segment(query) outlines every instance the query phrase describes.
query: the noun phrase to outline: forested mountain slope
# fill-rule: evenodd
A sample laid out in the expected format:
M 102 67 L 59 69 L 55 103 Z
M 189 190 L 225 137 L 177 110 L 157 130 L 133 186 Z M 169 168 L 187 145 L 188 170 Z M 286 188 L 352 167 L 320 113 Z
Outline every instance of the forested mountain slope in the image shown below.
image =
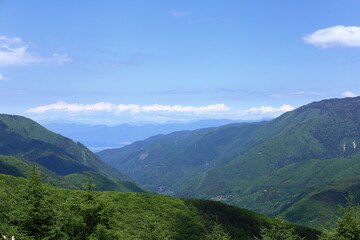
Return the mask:
M 102 191 L 110 191 L 133 192 L 151 192 L 147 190 L 138 186 L 131 181 L 112 179 L 105 176 L 99 173 L 91 171 L 82 172 L 70 174 L 65 176 L 61 176 L 42 166 L 36 163 L 13 157 L 10 156 L 0 155 L 0 174 L 12 175 L 12 176 L 25 178 L 29 176 L 31 169 L 34 165 L 38 168 L 42 176 L 43 182 L 55 186 L 70 189 L 82 189 L 88 178 L 91 177 L 93 182 L 96 184 L 96 188 L 93 190 Z
M 201 184 L 196 187 L 196 192 L 200 194 L 203 193 L 210 195 L 218 193 L 217 189 L 216 191 L 211 190 L 218 185 L 223 184 L 223 191 L 243 191 L 245 185 L 238 184 L 239 181 L 250 182 L 267 175 L 290 164 L 300 162 L 311 159 L 318 159 L 325 160 L 333 158 L 340 158 L 354 155 L 360 152 L 356 144 L 360 142 L 360 98 L 347 98 L 343 99 L 334 99 L 317 102 L 301 107 L 291 112 L 284 114 L 278 118 L 271 121 L 261 129 L 258 133 L 265 130 L 269 132 L 274 128 L 278 133 L 274 136 L 265 138 L 265 140 L 248 150 L 243 155 L 232 160 L 219 168 L 208 171 Z
M 105 150 L 97 153 L 103 160 L 128 175 L 136 181 L 149 189 L 168 192 L 178 191 L 186 182 L 204 172 L 232 159 L 251 147 L 255 141 L 250 137 L 254 132 L 263 126 L 266 122 L 259 122 L 257 123 L 247 123 L 231 124 L 216 128 L 210 128 L 191 131 L 176 132 L 168 135 L 160 135 L 152 137 L 143 141 L 139 141 L 119 149 L 115 149 Z
M 219 128 L 205 129 L 186 133 L 186 137 L 174 138 L 178 133 L 152 138 L 132 144 L 124 148 L 100 152 L 99 156 L 114 166 L 123 170 L 141 184 L 148 184 L 154 189 L 158 187 L 169 187 L 175 196 L 204 198 L 219 200 L 258 211 L 270 215 L 284 214 L 291 206 L 300 201 L 309 193 L 340 180 L 360 174 L 359 156 L 360 130 L 360 97 L 354 98 L 332 99 L 315 102 L 286 113 L 271 121 L 267 122 L 224 126 Z M 300 223 L 313 224 L 309 221 L 302 221 L 309 216 L 303 215 Z M 140 164 L 138 168 L 126 167 L 136 163 Z M 187 162 L 189 167 L 185 168 L 180 163 Z M 170 166 L 174 166 L 174 170 L 169 171 Z M 167 177 L 169 173 L 173 173 L 173 177 Z M 316 222 L 313 226 L 319 226 L 320 222 Z
M 9 236 L 14 236 L 18 239 L 30 240 L 35 239 L 117 239 L 138 240 L 151 239 L 195 240 L 218 239 L 209 237 L 221 234 L 228 237 L 223 239 L 251 239 L 255 236 L 259 236 L 260 227 L 269 227 L 275 220 L 256 213 L 218 202 L 203 200 L 180 199 L 166 196 L 137 193 L 99 192 L 91 191 L 91 183 L 87 184 L 87 191 L 81 191 L 67 190 L 46 185 L 39 184 L 39 176 L 33 171 L 29 180 L 0 174 L 0 208 L 2 215 L 0 219 L 0 233 Z M 295 226 L 296 233 L 308 240 L 315 240 L 319 232 L 305 227 Z M 294 227 L 287 223 L 285 227 Z
M 0 117 L 0 154 L 18 157 L 27 160 L 35 162 L 60 175 L 65 175 L 78 172 L 87 171 L 94 171 L 99 172 L 109 177 L 120 179 L 125 179 L 126 177 L 105 163 L 83 145 L 80 142 L 76 143 L 69 139 L 46 129 L 37 123 L 27 118 L 20 116 L 1 114 Z
M 47 130 L 32 120 L 19 116 L 0 114 L 0 155 L 0 173 L 21 177 L 27 177 L 32 164 L 38 165 L 46 183 L 56 186 L 73 189 L 81 189 L 89 176 L 92 176 L 93 180 L 97 185 L 96 190 L 107 190 L 131 192 L 146 192 L 148 191 L 131 182 L 127 177 L 105 163 L 98 157 L 80 143 L 76 143 L 71 140 L 60 135 Z

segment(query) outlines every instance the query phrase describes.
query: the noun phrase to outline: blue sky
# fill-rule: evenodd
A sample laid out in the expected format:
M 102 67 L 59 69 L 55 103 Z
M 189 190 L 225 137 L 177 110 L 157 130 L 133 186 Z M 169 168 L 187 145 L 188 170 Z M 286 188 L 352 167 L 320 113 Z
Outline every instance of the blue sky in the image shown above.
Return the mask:
M 255 119 L 272 117 L 310 102 L 328 98 L 357 96 L 360 92 L 360 20 L 359 15 L 360 1 L 350 0 L 305 0 L 301 1 L 269 0 L 220 1 L 210 0 L 187 1 L 163 0 L 96 1 L 0 0 L 0 112 L 27 116 L 41 122 L 73 122 L 95 124 L 116 124 L 125 122 L 183 120 L 210 118 Z

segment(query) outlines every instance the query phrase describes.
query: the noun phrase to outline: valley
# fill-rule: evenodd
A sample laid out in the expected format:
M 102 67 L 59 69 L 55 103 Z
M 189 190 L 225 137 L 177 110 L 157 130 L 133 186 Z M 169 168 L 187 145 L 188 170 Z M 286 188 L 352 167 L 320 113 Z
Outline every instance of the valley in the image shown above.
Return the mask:
M 272 120 L 247 123 L 233 123 L 222 126 L 157 135 L 118 149 L 110 149 L 94 154 L 80 143 L 52 132 L 33 121 L 24 117 L 4 114 L 0 115 L 0 154 L 0 186 L 7 195 L 12 191 L 6 187 L 15 184 L 15 198 L 20 199 L 33 175 L 37 175 L 45 185 L 41 184 L 57 207 L 64 208 L 55 198 L 63 198 L 57 194 L 65 194 L 70 202 L 85 195 L 84 189 L 102 204 L 111 206 L 118 214 L 110 216 L 115 225 L 103 225 L 110 235 L 130 239 L 143 239 L 140 234 L 154 234 L 165 239 L 206 239 L 210 231 L 220 231 L 235 239 L 261 235 L 264 228 L 278 224 L 277 216 L 295 224 L 296 233 L 308 239 L 316 239 L 325 226 L 336 226 L 340 212 L 338 206 L 347 204 L 346 195 L 360 191 L 360 155 L 357 148 L 360 134 L 360 98 L 346 98 L 325 100 L 306 105 Z M 26 239 L 26 229 L 15 223 L 4 222 L 3 232 L 11 231 L 12 227 L 18 226 L 16 234 Z M 139 208 L 145 215 L 143 230 L 134 228 L 134 221 L 140 217 Z M 144 229 L 150 226 L 148 221 L 155 221 L 156 234 Z M 173 223 L 163 223 L 172 214 L 180 214 L 179 219 L 172 218 Z M 177 232 L 193 221 L 191 232 Z M 351 204 L 360 204 L 359 198 L 355 198 Z M 159 214 L 158 208 L 170 212 Z M 4 200 L 1 206 L 5 209 L 8 202 Z M 91 234 L 104 234 L 93 229 Z M 183 224 L 180 229 L 171 224 Z M 71 231 L 64 225 L 62 231 Z M 16 210 L 19 203 L 13 203 Z
M 242 0 L 212 1 L 124 0 L 90 1 L 0 0 L 0 240 L 360 240 L 360 22 L 359 18 L 360 0 L 338 1 L 319 0 L 287 1 L 264 1 Z

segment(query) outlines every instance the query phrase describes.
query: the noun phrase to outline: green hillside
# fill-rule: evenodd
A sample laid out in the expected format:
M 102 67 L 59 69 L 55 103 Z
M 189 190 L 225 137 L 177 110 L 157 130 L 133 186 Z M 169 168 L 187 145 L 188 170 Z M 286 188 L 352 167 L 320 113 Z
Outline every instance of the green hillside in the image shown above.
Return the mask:
M 308 192 L 322 187 L 334 181 L 353 176 L 360 175 L 359 152 L 357 145 L 360 141 L 360 98 L 348 98 L 326 100 L 310 104 L 285 114 L 271 121 L 255 134 L 261 136 L 261 132 L 268 132 L 270 137 L 247 151 L 240 157 L 236 158 L 221 166 L 210 170 L 186 186 L 179 195 L 212 199 L 218 199 L 228 203 L 247 208 L 269 215 L 281 214 L 298 201 L 302 199 Z M 310 218 L 305 211 L 296 221 L 310 226 L 318 227 L 319 223 L 304 220 Z M 330 224 L 333 219 L 326 219 Z M 272 134 L 270 129 L 275 129 Z M 285 215 L 288 220 L 294 220 L 289 218 Z
M 302 107 L 289 113 L 286 113 L 263 127 L 259 132 L 269 129 L 277 129 L 283 126 L 283 130 L 247 151 L 240 157 L 234 159 L 219 168 L 208 171 L 196 190 L 197 194 L 204 194 L 209 195 L 218 194 L 217 186 L 222 183 L 223 185 L 223 191 L 244 191 L 244 185 L 238 184 L 240 180 L 251 184 L 252 181 L 269 174 L 288 165 L 310 159 L 323 159 L 321 160 L 350 156 L 358 153 L 359 151 L 355 144 L 360 142 L 360 98 L 347 98 L 345 99 L 335 99 L 316 102 Z M 282 126 L 285 121 L 287 125 Z
M 150 192 L 147 190 L 139 187 L 130 181 L 111 179 L 104 176 L 99 173 L 93 172 L 84 172 L 71 174 L 64 176 L 57 175 L 57 174 L 38 164 L 13 157 L 8 156 L 0 155 L 0 174 L 13 175 L 11 176 L 21 177 L 25 178 L 29 176 L 30 171 L 34 164 L 38 167 L 40 172 L 42 176 L 43 182 L 55 186 L 70 189 L 82 189 L 87 179 L 91 176 L 96 186 L 95 190 L 100 191 L 111 191 L 134 192 Z
M 109 177 L 117 179 L 126 179 L 126 177 L 102 161 L 93 153 L 80 143 L 75 143 L 70 139 L 49 131 L 37 123 L 27 118 L 19 116 L 0 114 L 0 154 L 12 156 L 35 162 L 43 166 L 59 175 L 64 175 L 86 171 L 95 171 L 103 174 Z
M 227 233 L 232 239 L 249 239 L 255 236 L 259 236 L 260 227 L 267 227 L 272 224 L 274 220 L 256 213 L 218 202 L 203 200 L 180 199 L 166 196 L 137 193 L 103 192 L 67 190 L 38 183 L 38 176 L 34 171 L 29 180 L 0 174 L 0 208 L 2 215 L 0 219 L 0 233 L 9 236 L 13 235 L 18 239 L 28 240 L 33 239 L 61 239 L 142 239 L 163 239 L 206 240 L 215 230 L 214 226 L 221 226 L 223 233 Z M 317 231 L 302 227 L 296 227 L 296 232 L 307 239 L 317 239 Z M 289 223 L 286 227 L 292 227 Z
M 27 118 L 12 115 L 0 114 L 0 155 L 0 173 L 21 177 L 27 177 L 30 170 L 33 164 L 37 165 L 42 173 L 45 182 L 52 185 L 72 189 L 81 189 L 90 174 L 97 185 L 96 190 L 103 191 L 107 190 L 120 191 L 148 192 L 129 181 L 127 177 L 105 163 L 98 157 L 80 143 L 76 143 L 69 139 L 53 132 L 49 131 L 37 123 Z
M 65 179 L 71 183 L 76 187 L 79 189 L 82 189 L 88 178 L 91 177 L 93 180 L 96 186 L 94 190 L 99 191 L 109 191 L 132 192 L 149 192 L 149 191 L 136 185 L 130 181 L 123 181 L 112 179 L 110 179 L 98 173 L 94 172 L 83 172 L 81 173 L 77 173 L 71 174 L 64 176 L 64 180 Z
M 171 191 L 163 193 L 184 197 L 193 197 L 218 200 L 254 210 L 272 216 L 284 213 L 294 204 L 298 202 L 311 192 L 326 186 L 332 182 L 360 174 L 359 156 L 360 130 L 360 97 L 355 98 L 331 99 L 312 103 L 285 114 L 269 122 L 233 125 L 189 132 L 183 138 L 174 138 L 178 133 L 149 139 L 132 144 L 124 148 L 104 151 L 99 153 L 100 157 L 114 166 L 130 175 L 140 184 L 147 184 L 157 190 L 168 187 Z M 305 221 L 307 217 L 305 213 L 298 222 L 312 225 L 312 221 Z M 140 164 L 138 168 L 130 168 L 136 164 Z
M 143 141 L 139 141 L 119 149 L 111 149 L 102 151 L 97 153 L 103 160 L 128 175 L 137 182 L 150 189 L 163 192 L 169 194 L 182 188 L 184 184 L 193 178 L 206 171 L 222 164 L 230 160 L 252 146 L 255 142 L 249 137 L 266 122 L 260 122 L 258 123 L 248 123 L 232 124 L 217 128 L 210 128 L 191 131 L 176 132 L 168 135 L 159 135 Z
M 339 216 L 339 206 L 344 206 L 346 202 L 346 199 L 350 193 L 354 194 L 355 198 L 354 204 L 360 204 L 360 200 L 359 196 L 360 190 L 360 174 L 357 176 L 351 177 L 335 181 L 311 192 L 295 203 L 281 214 L 287 219 L 292 222 L 304 225 L 313 226 L 318 229 L 322 229 L 334 226 L 335 223 Z

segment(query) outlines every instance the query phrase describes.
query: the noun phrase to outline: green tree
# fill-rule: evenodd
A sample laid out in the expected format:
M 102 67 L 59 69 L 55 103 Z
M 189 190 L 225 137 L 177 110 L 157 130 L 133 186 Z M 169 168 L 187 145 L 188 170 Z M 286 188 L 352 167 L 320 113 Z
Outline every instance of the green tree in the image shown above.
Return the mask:
M 18 225 L 18 217 L 21 212 L 17 209 L 21 201 L 18 194 L 13 189 L 18 189 L 16 185 L 11 185 L 14 183 L 7 182 L 6 185 L 4 183 L 0 183 L 5 185 L 0 193 L 0 211 L 1 215 L 0 220 L 0 234 L 4 234 L 6 236 L 11 236 L 15 235 L 21 239 L 27 239 L 26 236 L 22 230 Z
M 347 199 L 347 203 L 346 207 L 340 207 L 340 212 L 342 213 L 342 217 L 338 220 L 338 230 L 337 230 L 339 234 L 343 239 L 350 240 L 360 240 L 360 208 L 359 206 L 354 204 L 354 199 L 355 199 L 354 195 L 350 193 Z
M 51 230 L 53 222 L 53 212 L 51 207 L 51 203 L 47 197 L 48 194 L 45 188 L 41 182 L 41 175 L 37 167 L 33 165 L 30 173 L 28 181 L 23 194 L 22 212 L 22 217 L 19 213 L 20 223 L 22 228 L 28 236 L 32 236 L 36 239 L 48 239 L 48 234 Z
M 298 236 L 295 232 L 294 226 L 289 228 L 287 223 L 282 219 L 277 217 L 272 225 L 271 223 L 270 228 L 268 228 L 262 227 L 260 231 L 260 238 L 254 238 L 258 240 L 260 239 L 263 240 L 299 240 L 303 239 Z
M 208 240 L 230 240 L 231 238 L 229 234 L 226 231 L 223 226 L 223 225 L 215 223 L 213 226 L 211 232 L 206 235 L 207 239 Z
M 89 177 L 84 187 L 84 191 L 79 192 L 65 202 L 63 206 L 64 210 L 59 219 L 61 226 L 59 230 L 64 239 L 85 240 L 91 239 L 104 240 L 117 239 L 115 232 L 112 229 L 113 211 L 106 202 L 100 199 L 99 195 L 93 191 L 96 186 L 93 181 L 92 177 Z
M 341 215 L 337 222 L 337 226 L 335 229 L 325 230 L 323 232 L 319 239 L 322 240 L 360 240 L 360 206 L 354 204 L 355 196 L 350 192 L 347 198 L 347 203 L 345 207 L 340 206 L 339 208 Z
M 144 213 L 138 221 L 137 232 L 132 239 L 151 240 L 168 240 L 173 239 L 167 225 L 164 224 L 159 217 L 153 214 L 149 213 Z

